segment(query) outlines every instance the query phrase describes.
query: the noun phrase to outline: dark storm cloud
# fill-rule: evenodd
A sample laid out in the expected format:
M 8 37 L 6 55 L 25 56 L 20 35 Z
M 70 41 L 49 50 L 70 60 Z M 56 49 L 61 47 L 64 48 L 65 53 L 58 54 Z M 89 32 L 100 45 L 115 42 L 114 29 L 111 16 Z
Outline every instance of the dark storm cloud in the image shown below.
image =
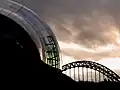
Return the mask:
M 87 46 L 90 47 L 91 47 L 91 44 L 95 44 L 97 43 L 101 45 L 102 44 L 106 44 L 107 42 L 107 41 L 105 38 L 107 37 L 103 36 L 103 32 L 100 30 L 101 28 L 99 25 L 98 21 L 102 19 L 98 17 L 106 15 L 106 13 L 113 16 L 113 18 L 117 16 L 115 14 L 119 15 L 118 14 L 119 3 L 120 1 L 118 0 L 81 0 L 15 0 L 23 3 L 37 12 L 38 12 L 42 19 L 49 23 L 51 23 L 54 25 L 50 26 L 55 28 L 54 31 L 56 34 L 59 40 L 65 41 L 67 40 L 71 41 L 72 40 L 76 43 L 82 44 Z M 72 23 L 73 29 L 71 31 L 66 28 L 69 22 L 74 22 Z M 95 11 L 99 14 L 97 19 L 97 16 L 93 16 L 93 12 Z M 90 21 L 84 20 L 85 16 L 90 19 Z M 77 35 L 73 35 L 71 36 L 71 32 L 72 34 L 73 32 L 77 32 Z M 66 26 L 63 27 L 61 24 L 65 24 Z M 89 40 L 93 42 L 90 44 Z M 69 16 L 72 19 L 70 20 L 69 20 Z M 99 33 L 99 35 L 96 35 L 96 33 Z M 73 37 L 71 38 L 69 38 L 69 36 Z M 65 22 L 65 20 L 68 20 L 68 21 Z M 84 27 L 88 27 L 89 28 L 84 28 Z M 115 22 L 118 23 L 120 22 Z M 96 41 L 97 40 L 99 41 Z
M 116 43 L 115 41 L 116 37 L 115 30 L 118 34 L 119 33 L 120 25 L 120 9 L 119 11 L 120 5 L 120 0 L 15 0 L 29 7 L 39 14 L 41 18 L 42 19 L 48 23 L 49 25 L 53 30 L 56 35 L 58 40 L 64 42 L 68 42 L 66 43 L 72 42 L 83 46 L 89 48 L 95 48 L 100 45 L 106 45 L 109 43 Z M 80 59 L 84 57 L 84 55 L 87 57 L 93 57 L 93 59 L 100 59 L 103 57 L 112 57 L 116 56 L 114 54 L 115 52 L 96 53 L 91 53 L 78 50 L 79 51 L 70 51 L 71 49 L 68 50 L 64 49 L 65 54 L 68 55 L 74 56 L 75 58 Z M 119 52 L 116 53 L 118 53 L 117 55 L 119 56 Z

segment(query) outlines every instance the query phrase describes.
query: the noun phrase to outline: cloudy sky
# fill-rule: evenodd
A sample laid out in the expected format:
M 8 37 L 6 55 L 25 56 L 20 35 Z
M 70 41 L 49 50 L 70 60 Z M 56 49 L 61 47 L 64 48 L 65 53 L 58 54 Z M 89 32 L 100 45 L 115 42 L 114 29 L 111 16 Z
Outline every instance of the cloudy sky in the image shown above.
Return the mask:
M 112 69 L 120 69 L 120 61 L 119 56 L 120 58 L 120 39 L 119 41 L 120 35 L 120 9 L 119 11 L 120 6 L 120 0 L 15 0 L 27 6 L 39 14 L 42 20 L 44 20 L 53 30 L 59 42 L 62 53 L 62 64 L 65 64 L 72 61 L 84 59 L 89 60 L 94 60 L 98 62 L 107 66 Z

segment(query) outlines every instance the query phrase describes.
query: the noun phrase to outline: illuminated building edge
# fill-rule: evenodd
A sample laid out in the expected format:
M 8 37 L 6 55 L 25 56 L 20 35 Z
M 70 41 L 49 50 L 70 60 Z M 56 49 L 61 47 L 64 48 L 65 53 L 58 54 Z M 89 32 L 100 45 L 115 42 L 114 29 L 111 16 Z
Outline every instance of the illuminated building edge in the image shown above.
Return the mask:
M 47 24 L 40 20 L 39 16 L 36 13 L 24 6 L 15 2 L 8 0 L 2 0 L 4 1 L 0 3 L 0 14 L 2 14 L 10 18 L 23 27 L 31 37 L 32 39 L 35 43 L 37 47 L 40 52 L 41 59 L 45 62 L 51 66 L 55 67 L 56 68 L 60 68 L 60 63 L 59 50 L 59 46 L 55 36 L 52 31 Z

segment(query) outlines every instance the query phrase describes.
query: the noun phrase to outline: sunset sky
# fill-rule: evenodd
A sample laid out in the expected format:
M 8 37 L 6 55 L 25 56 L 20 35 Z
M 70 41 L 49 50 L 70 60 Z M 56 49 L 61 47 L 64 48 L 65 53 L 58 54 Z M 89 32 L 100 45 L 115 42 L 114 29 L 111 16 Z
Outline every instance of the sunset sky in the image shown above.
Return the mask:
M 113 70 L 120 70 L 120 20 L 120 0 L 15 0 L 27 6 L 39 14 L 41 19 L 43 20 L 51 27 L 57 38 L 61 49 L 62 54 L 62 59 L 61 64 L 63 65 L 73 61 L 82 60 L 90 60 L 98 62 L 104 65 Z

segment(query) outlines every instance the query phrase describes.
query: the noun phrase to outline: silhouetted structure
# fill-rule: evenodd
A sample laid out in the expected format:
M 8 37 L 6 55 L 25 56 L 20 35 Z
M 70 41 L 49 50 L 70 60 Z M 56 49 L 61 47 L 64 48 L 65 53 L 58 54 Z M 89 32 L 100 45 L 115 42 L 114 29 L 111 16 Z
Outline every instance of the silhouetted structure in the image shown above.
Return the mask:
M 59 47 L 58 43 L 54 34 L 47 24 L 40 20 L 39 16 L 31 10 L 24 6 L 15 2 L 8 0 L 4 0 L 0 2 L 0 14 L 2 14 L 8 17 L 9 18 L 10 18 L 23 27 L 25 31 L 27 31 L 32 39 L 36 45 L 40 53 L 40 56 L 43 61 L 49 65 L 56 68 L 60 68 L 60 60 L 59 51 Z
M 62 71 L 66 73 L 67 74 L 75 80 L 80 81 L 94 81 L 96 82 L 107 81 L 120 82 L 120 77 L 114 72 L 108 68 L 98 63 L 90 61 L 86 61 L 84 60 L 82 61 L 78 61 L 67 64 L 62 66 Z
M 120 82 L 104 82 L 106 81 L 100 82 L 81 82 L 83 81 L 79 82 L 80 86 L 83 86 L 84 88 L 84 90 L 119 90 L 120 86 Z
M 1 80 L 1 88 L 18 89 L 36 89 L 34 88 L 41 89 L 48 89 L 48 88 L 52 89 L 56 89 L 57 86 L 60 89 L 69 89 L 67 88 L 76 89 L 86 90 L 91 89 L 87 87 L 91 87 L 93 89 L 97 89 L 93 86 L 98 84 L 94 83 L 92 83 L 86 84 L 89 82 L 79 82 L 79 83 L 73 80 L 69 77 L 62 73 L 63 72 L 59 69 L 59 62 L 58 47 L 54 45 L 57 45 L 57 42 L 54 43 L 52 40 L 56 38 L 51 38 L 50 36 L 42 37 L 42 34 L 39 35 L 41 35 L 39 39 L 43 38 L 52 45 L 45 47 L 42 45 L 45 48 L 42 51 L 44 52 L 39 53 L 39 40 L 33 36 L 29 36 L 31 35 L 30 31 L 36 35 L 35 33 L 41 33 L 43 32 L 37 32 L 37 30 L 39 31 L 40 27 L 43 27 L 44 25 L 40 23 L 39 18 L 32 12 L 24 7 L 24 6 L 11 2 L 8 1 L 7 4 L 3 2 L 3 6 L 0 11 L 0 56 L 1 72 L 0 70 L 1 77 L 0 82 Z M 46 60 L 50 60 L 47 58 L 52 58 L 53 61 L 45 65 L 45 60 Z M 48 52 L 50 55 L 46 56 L 47 51 L 51 50 L 51 52 Z M 41 53 L 43 54 L 45 55 L 45 58 L 44 57 L 41 57 Z M 32 14 L 34 18 L 32 20 L 31 18 Z M 52 62 L 56 59 L 56 63 Z M 37 27 L 37 22 L 39 22 L 39 24 Z M 42 58 L 44 59 L 43 61 L 42 62 Z M 52 51 L 52 57 L 51 55 L 50 57 Z M 44 32 L 43 34 L 46 32 L 42 31 Z M 104 86 L 103 83 L 102 86 Z
M 0 15 L 0 37 L 0 63 L 1 69 L 0 74 L 1 72 L 1 77 L 0 82 L 1 80 L 1 86 L 3 86 L 5 90 L 5 88 L 13 89 L 14 88 L 31 89 L 32 86 L 35 90 L 35 88 L 42 89 L 42 88 L 47 89 L 49 85 L 54 87 L 55 86 L 60 88 L 62 89 L 66 87 L 79 87 L 78 83 L 73 80 L 67 76 L 63 74 L 62 74 L 61 70 L 57 69 L 54 68 L 46 64 L 41 60 L 39 52 L 36 45 L 27 32 L 18 24 L 14 21 L 6 17 L 7 16 Z M 59 87 L 60 85 L 63 87 Z M 67 85 L 65 84 L 68 83 Z

